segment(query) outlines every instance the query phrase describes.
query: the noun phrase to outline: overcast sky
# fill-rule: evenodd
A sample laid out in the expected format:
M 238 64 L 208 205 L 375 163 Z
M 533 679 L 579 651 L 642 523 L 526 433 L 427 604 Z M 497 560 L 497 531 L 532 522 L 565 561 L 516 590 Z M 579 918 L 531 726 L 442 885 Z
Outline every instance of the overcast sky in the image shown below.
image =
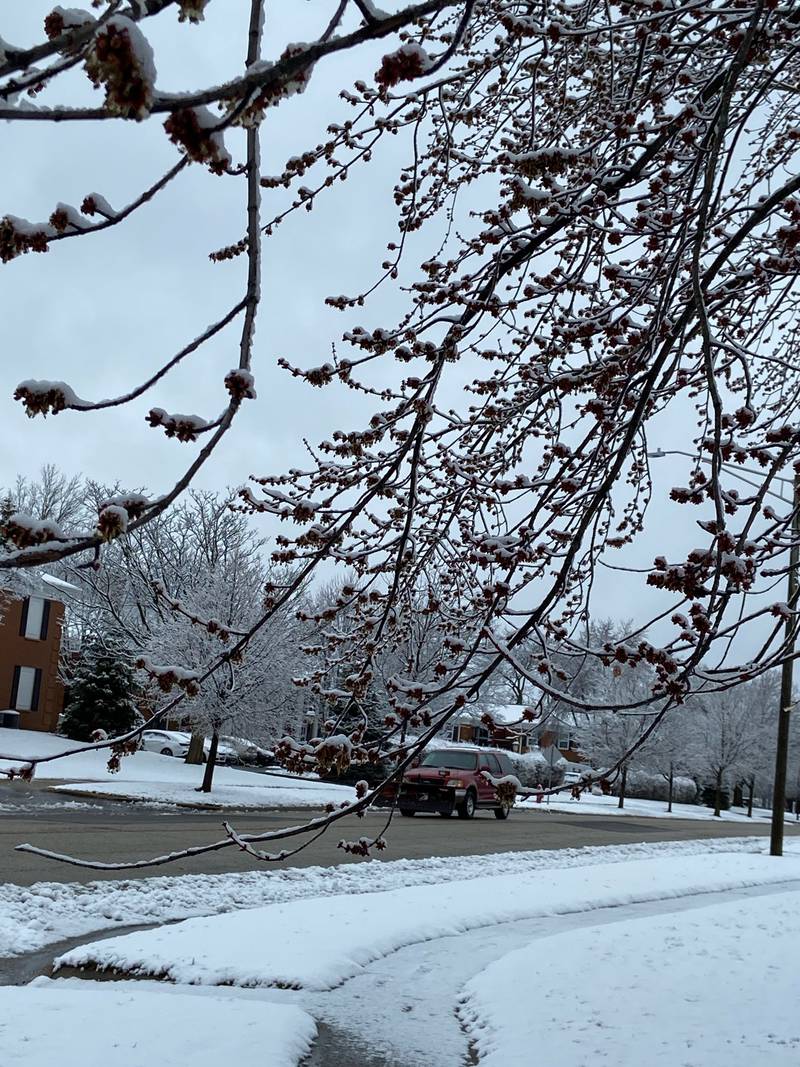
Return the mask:
M 0 296 L 4 354 L 0 368 L 0 484 L 9 484 L 18 473 L 33 475 L 45 461 L 104 482 L 164 491 L 187 464 L 192 447 L 167 439 L 143 421 L 150 406 L 212 418 L 224 407 L 223 374 L 237 363 L 238 323 L 132 406 L 108 413 L 70 414 L 30 421 L 11 396 L 22 378 L 63 379 L 88 400 L 129 390 L 229 308 L 244 292 L 245 259 L 212 265 L 208 252 L 238 240 L 244 232 L 244 182 L 193 166 L 127 224 L 95 236 L 60 242 L 47 255 L 28 255 L 2 267 Z M 375 278 L 387 243 L 397 235 L 391 186 L 405 156 L 402 138 L 387 138 L 374 162 L 331 190 L 324 203 L 285 222 L 264 246 L 263 300 L 254 347 L 258 402 L 248 404 L 196 484 L 215 489 L 243 483 L 249 474 L 277 473 L 301 459 L 303 436 L 314 442 L 360 420 L 353 391 L 336 386 L 318 391 L 297 383 L 275 365 L 279 356 L 309 367 L 330 359 L 330 345 L 355 324 L 391 323 L 404 306 L 404 295 L 382 290 L 372 304 L 353 315 L 324 308 L 324 296 L 360 290 Z M 60 200 L 78 206 L 89 192 L 100 191 L 115 208 L 126 204 L 177 160 L 158 119 L 143 123 L 6 123 L 2 129 L 4 156 L 1 211 L 42 222 Z M 243 0 L 211 0 L 202 26 L 178 25 L 174 11 L 148 21 L 148 35 L 155 52 L 160 90 L 192 90 L 238 74 L 246 47 L 247 5 Z M 280 173 L 287 158 L 320 141 L 326 125 L 350 113 L 337 94 L 360 77 L 369 81 L 385 48 L 377 46 L 336 57 L 315 68 L 308 90 L 270 112 L 262 130 L 263 174 Z M 645 537 L 625 562 L 647 567 L 658 552 L 675 558 L 697 542 L 695 511 L 665 501 L 668 485 L 685 482 L 688 460 L 657 460 L 653 471 L 662 500 L 653 510 Z M 288 42 L 316 38 L 335 7 L 333 1 L 270 0 L 265 38 L 264 58 L 276 58 Z M 2 6 L 0 37 L 24 46 L 41 39 L 41 24 L 53 4 L 31 2 Z M 601 574 L 598 613 L 619 617 L 639 615 L 644 606 L 641 582 Z M 652 446 L 691 449 L 691 422 L 675 419 L 660 422 Z M 98 100 L 80 70 L 40 102 Z M 266 190 L 264 219 L 286 194 Z M 664 610 L 665 595 L 646 591 L 647 608 Z M 235 136 L 227 140 L 235 156 L 240 148 Z

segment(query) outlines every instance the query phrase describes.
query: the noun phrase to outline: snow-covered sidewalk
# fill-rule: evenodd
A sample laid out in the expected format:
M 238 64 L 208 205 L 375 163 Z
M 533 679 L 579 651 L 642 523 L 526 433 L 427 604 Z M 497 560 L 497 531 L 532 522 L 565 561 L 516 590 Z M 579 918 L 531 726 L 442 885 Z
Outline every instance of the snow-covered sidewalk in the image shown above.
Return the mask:
M 666 916 L 630 920 L 542 937 L 496 960 L 467 983 L 460 1013 L 477 1051 L 481 1067 L 499 1067 L 527 1063 L 533 1047 L 538 1061 L 568 1067 L 611 1062 L 620 1067 L 751 1067 L 789 1067 L 800 1060 L 800 1017 L 797 1010 L 797 945 L 800 940 L 800 893 L 788 892 L 768 897 L 718 904 Z M 546 974 L 546 996 L 538 983 Z
M 775 860 L 762 855 L 717 853 L 690 857 L 666 856 L 622 864 L 599 864 L 592 867 L 509 874 L 431 886 L 404 888 L 362 896 L 337 896 L 295 901 L 242 912 L 186 920 L 180 924 L 105 940 L 77 948 L 60 957 L 56 966 L 93 967 L 125 974 L 161 977 L 180 983 L 250 987 L 271 986 L 324 990 L 332 988 L 361 972 L 366 965 L 407 945 L 495 924 L 752 886 L 800 881 L 800 855 Z
M 231 1041 L 235 1042 L 234 1062 L 246 1067 L 262 1064 L 272 1067 L 295 1067 L 310 1049 L 317 1029 L 312 1018 L 297 1006 L 177 994 L 166 1001 L 157 991 L 144 991 L 134 983 L 81 983 L 81 988 L 40 978 L 31 987 L 0 987 L 0 1057 L 4 1067 L 25 1063 L 29 1067 L 107 1067 L 111 1063 L 116 1067 L 215 1067 L 231 1058 Z
M 0 958 L 33 951 L 60 940 L 124 925 L 145 925 L 329 895 L 374 893 L 408 886 L 427 885 L 531 871 L 582 868 L 669 855 L 686 858 L 720 852 L 728 854 L 762 854 L 765 841 L 753 837 L 678 842 L 648 843 L 503 853 L 493 855 L 368 862 L 327 867 L 255 869 L 244 873 L 170 876 L 83 883 L 40 882 L 28 887 L 9 884 L 0 884 Z
M 765 856 L 763 840 L 747 838 L 634 845 L 316 868 L 77 885 L 4 886 L 0 891 L 0 913 L 19 934 L 48 941 L 66 922 L 109 925 L 97 908 L 112 909 L 117 922 L 151 921 L 202 910 L 245 909 L 103 941 L 62 954 L 63 963 L 117 968 L 145 979 L 100 985 L 83 979 L 38 980 L 30 987 L 0 993 L 0 1019 L 15 1019 L 13 1040 L 0 1028 L 0 1047 L 34 1067 L 65 1061 L 69 1067 L 104 1067 L 122 1035 L 121 1067 L 157 1062 L 173 1067 L 171 1035 L 159 1047 L 162 1020 L 181 1036 L 182 1063 L 215 1064 L 224 1053 L 242 1066 L 296 1067 L 319 1024 L 314 1062 L 425 1067 L 434 1048 L 439 1063 L 466 1063 L 469 1036 L 481 1067 L 531 1063 L 531 1053 L 559 1067 L 582 1067 L 611 1058 L 622 1067 L 679 1063 L 684 1067 L 794 1067 L 798 1050 L 791 954 L 800 932 L 800 847 L 789 841 L 789 855 L 778 861 Z M 781 993 L 764 1026 L 753 1015 L 768 982 Z M 58 1055 L 49 1036 L 61 1024 L 77 1050 L 71 1060 Z M 755 1035 L 745 1059 L 731 1056 L 745 1034 Z M 201 1030 L 211 1036 L 195 1054 L 194 1035 Z M 719 1018 L 721 1025 L 701 1034 L 702 1020 Z M 685 1027 L 673 1025 L 688 1002 Z

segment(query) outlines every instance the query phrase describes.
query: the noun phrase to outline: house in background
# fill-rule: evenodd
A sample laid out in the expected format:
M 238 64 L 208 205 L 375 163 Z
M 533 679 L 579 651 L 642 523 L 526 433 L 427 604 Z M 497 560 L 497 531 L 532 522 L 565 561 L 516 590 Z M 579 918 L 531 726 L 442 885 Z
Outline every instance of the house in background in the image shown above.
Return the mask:
M 553 716 L 535 730 L 535 739 L 540 749 L 546 753 L 551 748 L 557 751 L 557 756 L 571 763 L 584 763 L 584 758 L 580 751 L 578 737 L 575 725 L 557 717 Z
M 453 718 L 451 731 L 448 735 L 449 740 L 480 746 L 505 748 L 522 754 L 538 748 L 552 766 L 562 759 L 570 763 L 583 762 L 575 725 L 567 721 L 574 716 L 551 716 L 542 724 L 520 721 L 528 706 L 516 704 L 510 705 L 482 704 L 464 709 Z M 481 721 L 485 713 L 490 714 L 495 724 L 493 730 Z
M 532 724 L 521 721 L 523 713 L 527 709 L 527 705 L 515 705 L 482 704 L 465 708 L 456 714 L 451 721 L 452 727 L 448 740 L 484 747 L 495 747 L 523 753 L 535 746 Z M 494 724 L 493 729 L 482 722 L 483 716 L 488 713 L 492 717 Z
M 55 732 L 64 702 L 64 687 L 59 674 L 59 660 L 64 619 L 64 604 L 58 597 L 54 587 L 42 582 L 33 588 L 30 595 L 22 597 L 5 590 L 0 590 L 0 713 L 3 717 L 2 725 L 15 725 L 23 729 Z

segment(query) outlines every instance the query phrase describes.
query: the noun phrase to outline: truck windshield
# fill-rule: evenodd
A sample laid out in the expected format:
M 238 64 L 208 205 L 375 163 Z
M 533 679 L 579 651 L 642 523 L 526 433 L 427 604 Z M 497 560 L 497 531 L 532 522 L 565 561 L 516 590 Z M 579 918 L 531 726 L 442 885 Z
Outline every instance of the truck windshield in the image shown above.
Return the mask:
M 468 770 L 475 770 L 477 763 L 477 755 L 473 753 L 448 750 L 440 750 L 426 753 L 421 761 L 421 766 L 428 767 L 443 767 Z

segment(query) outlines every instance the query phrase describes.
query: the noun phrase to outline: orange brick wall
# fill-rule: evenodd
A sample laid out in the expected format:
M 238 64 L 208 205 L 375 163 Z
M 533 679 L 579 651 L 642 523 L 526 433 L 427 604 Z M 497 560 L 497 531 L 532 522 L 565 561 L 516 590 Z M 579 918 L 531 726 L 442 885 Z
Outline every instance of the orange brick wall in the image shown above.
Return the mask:
M 0 591 L 0 710 L 9 709 L 15 666 L 38 668 L 42 671 L 39 703 L 37 711 L 20 711 L 19 728 L 54 732 L 64 703 L 64 688 L 58 673 L 59 655 L 64 614 L 64 605 L 58 601 L 51 600 L 47 638 L 43 641 L 20 636 L 23 602 Z

